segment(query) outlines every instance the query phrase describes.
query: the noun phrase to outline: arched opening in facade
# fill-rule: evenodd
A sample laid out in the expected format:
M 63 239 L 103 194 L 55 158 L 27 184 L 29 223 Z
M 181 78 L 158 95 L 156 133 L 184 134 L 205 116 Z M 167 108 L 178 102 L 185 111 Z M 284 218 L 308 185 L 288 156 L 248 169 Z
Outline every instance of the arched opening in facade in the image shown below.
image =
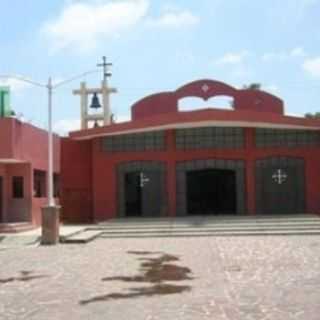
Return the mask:
M 220 95 L 211 98 L 206 101 L 201 98 L 195 97 L 188 97 L 178 100 L 178 110 L 182 112 L 185 111 L 189 111 L 205 109 L 214 109 L 229 110 L 233 110 L 234 100 L 234 98 L 230 96 Z

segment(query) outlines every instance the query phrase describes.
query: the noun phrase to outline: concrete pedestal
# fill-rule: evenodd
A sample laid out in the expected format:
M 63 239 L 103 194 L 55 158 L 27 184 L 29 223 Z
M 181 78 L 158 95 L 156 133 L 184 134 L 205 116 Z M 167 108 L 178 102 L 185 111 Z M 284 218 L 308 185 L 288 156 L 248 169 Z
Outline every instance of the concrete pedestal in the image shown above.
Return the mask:
M 59 235 L 60 213 L 60 206 L 48 206 L 46 207 L 42 207 L 42 231 L 41 244 L 44 245 L 53 245 L 59 243 Z

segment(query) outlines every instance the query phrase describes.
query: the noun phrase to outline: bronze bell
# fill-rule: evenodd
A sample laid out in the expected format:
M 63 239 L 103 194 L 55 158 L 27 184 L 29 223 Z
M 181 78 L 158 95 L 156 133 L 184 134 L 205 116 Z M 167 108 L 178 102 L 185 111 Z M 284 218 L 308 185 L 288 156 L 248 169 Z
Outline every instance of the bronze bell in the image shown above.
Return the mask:
M 90 107 L 90 108 L 95 109 L 101 108 L 101 103 L 100 105 L 99 99 L 96 92 L 93 94 L 92 101 Z

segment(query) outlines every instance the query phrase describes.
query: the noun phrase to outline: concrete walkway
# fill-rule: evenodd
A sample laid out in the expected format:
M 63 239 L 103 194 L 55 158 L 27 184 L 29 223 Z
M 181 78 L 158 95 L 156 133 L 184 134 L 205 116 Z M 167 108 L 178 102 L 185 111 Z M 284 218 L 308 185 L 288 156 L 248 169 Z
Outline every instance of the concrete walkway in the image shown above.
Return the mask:
M 320 278 L 320 236 L 289 236 L 201 237 L 129 239 L 124 237 L 117 239 L 97 239 L 84 245 L 31 246 L 5 250 L 0 250 L 0 320 L 132 320 L 307 320 L 319 320 L 320 308 L 319 298 Z
M 0 233 L 0 248 L 7 248 L 21 246 L 28 246 L 32 245 L 35 246 L 39 245 L 41 237 L 41 227 L 35 229 L 23 232 L 17 233 Z M 62 241 L 66 238 L 82 232 L 93 225 L 60 225 L 60 238 Z

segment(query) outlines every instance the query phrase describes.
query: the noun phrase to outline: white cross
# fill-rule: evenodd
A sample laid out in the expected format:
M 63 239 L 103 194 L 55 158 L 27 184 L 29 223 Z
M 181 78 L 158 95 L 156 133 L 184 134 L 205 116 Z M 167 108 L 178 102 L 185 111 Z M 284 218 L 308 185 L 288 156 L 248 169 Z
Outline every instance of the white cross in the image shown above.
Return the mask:
M 201 88 L 204 93 L 205 91 L 205 93 L 210 89 L 208 85 L 206 84 L 204 84 Z
M 151 180 L 142 172 L 140 172 L 140 187 L 142 188 L 144 187 L 146 183 L 147 183 Z
M 279 184 L 281 184 L 286 181 L 287 177 L 287 174 L 285 173 L 280 169 L 278 169 L 272 176 L 273 180 Z

